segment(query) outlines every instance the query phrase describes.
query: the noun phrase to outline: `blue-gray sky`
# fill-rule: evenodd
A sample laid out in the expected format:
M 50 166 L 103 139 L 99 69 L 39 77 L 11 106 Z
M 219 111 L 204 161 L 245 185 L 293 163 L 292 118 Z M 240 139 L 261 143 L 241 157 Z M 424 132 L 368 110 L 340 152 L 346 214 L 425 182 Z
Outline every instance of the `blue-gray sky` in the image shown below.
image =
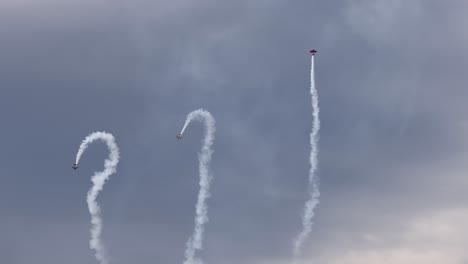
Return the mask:
M 468 94 L 466 69 L 468 65 L 468 2 L 460 0 L 349 0 L 327 1 L 245 0 L 225 2 L 210 0 L 136 1 L 6 0 L 0 3 L 0 116 L 2 123 L 0 145 L 0 262 L 14 264 L 96 263 L 88 244 L 90 223 L 85 198 L 93 171 L 100 170 L 107 153 L 103 144 L 92 145 L 83 156 L 80 169 L 75 172 L 71 168 L 80 141 L 92 131 L 103 130 L 114 134 L 123 154 L 117 174 L 112 175 L 98 199 L 103 208 L 104 228 L 103 239 L 109 248 L 112 263 L 181 263 L 186 241 L 193 229 L 193 215 L 198 186 L 197 154 L 203 134 L 203 126 L 195 123 L 189 127 L 183 140 L 177 143 L 175 136 L 190 111 L 202 107 L 210 111 L 218 122 L 212 166 L 214 177 L 203 259 L 208 263 L 291 264 L 292 240 L 301 229 L 300 215 L 306 197 L 311 116 L 309 89 L 309 48 L 317 49 L 316 78 L 320 99 L 322 127 L 320 134 L 319 172 L 322 196 L 316 215 L 314 229 L 306 245 L 303 263 L 330 264 L 398 263 L 403 264 L 435 263 L 460 264 L 468 262 L 468 228 L 468 183 L 467 170 Z

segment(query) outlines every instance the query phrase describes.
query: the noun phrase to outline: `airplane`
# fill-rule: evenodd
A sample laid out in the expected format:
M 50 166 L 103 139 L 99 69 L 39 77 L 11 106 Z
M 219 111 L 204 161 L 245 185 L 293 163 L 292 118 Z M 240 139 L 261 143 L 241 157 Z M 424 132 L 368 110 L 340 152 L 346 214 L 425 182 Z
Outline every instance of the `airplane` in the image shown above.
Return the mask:
M 182 134 L 180 133 L 176 135 L 176 137 L 178 140 L 182 139 Z
M 316 55 L 315 54 L 317 51 L 314 49 L 313 49 L 309 51 L 312 55 Z
M 78 169 L 78 167 L 76 163 L 75 164 L 74 163 L 72 167 L 74 170 Z

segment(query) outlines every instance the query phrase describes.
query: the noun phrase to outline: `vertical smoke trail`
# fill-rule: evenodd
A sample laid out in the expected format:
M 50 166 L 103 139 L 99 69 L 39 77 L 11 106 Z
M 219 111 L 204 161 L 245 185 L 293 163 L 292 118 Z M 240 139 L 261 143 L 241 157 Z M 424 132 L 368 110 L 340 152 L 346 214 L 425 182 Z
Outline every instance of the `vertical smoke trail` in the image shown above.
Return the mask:
M 302 217 L 302 224 L 303 228 L 300 234 L 296 238 L 294 242 L 293 254 L 295 259 L 299 258 L 304 243 L 312 229 L 312 220 L 314 216 L 314 211 L 319 202 L 320 193 L 318 186 L 318 180 L 316 173 L 318 162 L 318 144 L 320 125 L 318 98 L 318 93 L 315 86 L 314 65 L 314 55 L 312 55 L 311 62 L 311 84 L 310 91 L 312 99 L 312 111 L 313 119 L 312 130 L 310 134 L 310 143 L 311 147 L 310 158 L 309 183 L 309 193 L 310 197 L 305 205 Z
M 93 183 L 93 185 L 87 194 L 87 202 L 89 211 L 91 215 L 91 222 L 92 226 L 90 232 L 91 232 L 90 247 L 91 249 L 95 250 L 95 256 L 100 264 L 108 264 L 109 262 L 104 245 L 101 240 L 102 226 L 101 209 L 96 200 L 98 194 L 103 188 L 104 183 L 108 180 L 110 175 L 116 172 L 116 167 L 119 161 L 119 149 L 115 142 L 115 139 L 113 135 L 105 132 L 94 132 L 86 137 L 82 142 L 79 148 L 76 158 L 76 164 L 78 164 L 82 155 L 89 145 L 95 141 L 100 140 L 106 143 L 110 153 L 104 164 L 105 168 L 103 172 L 95 172 L 91 179 Z
M 195 252 L 202 249 L 203 236 L 204 230 L 204 225 L 208 220 L 208 207 L 206 203 L 207 198 L 210 196 L 209 190 L 212 177 L 209 166 L 213 151 L 211 148 L 214 140 L 215 126 L 215 121 L 211 114 L 207 111 L 202 109 L 199 109 L 192 112 L 188 115 L 185 123 L 180 133 L 183 134 L 189 123 L 195 120 L 200 121 L 204 121 L 206 130 L 201 151 L 199 154 L 199 169 L 200 179 L 199 183 L 200 187 L 196 206 L 195 225 L 193 234 L 187 242 L 187 247 L 185 253 L 185 259 L 184 264 L 200 264 L 202 263 L 201 259 L 195 259 Z

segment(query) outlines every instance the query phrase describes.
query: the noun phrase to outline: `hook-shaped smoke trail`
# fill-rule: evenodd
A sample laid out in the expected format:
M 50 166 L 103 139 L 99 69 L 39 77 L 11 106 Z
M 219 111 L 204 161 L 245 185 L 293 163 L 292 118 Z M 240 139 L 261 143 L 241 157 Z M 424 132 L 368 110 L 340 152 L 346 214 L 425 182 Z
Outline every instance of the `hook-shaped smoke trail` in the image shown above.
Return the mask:
M 93 183 L 93 185 L 87 194 L 87 202 L 89 211 L 91 215 L 91 222 L 92 226 L 90 232 L 91 232 L 90 247 L 91 249 L 95 250 L 95 256 L 100 264 L 108 264 L 109 262 L 104 245 L 101 240 L 102 226 L 101 209 L 99 205 L 96 201 L 97 196 L 102 189 L 105 183 L 109 178 L 110 175 L 116 172 L 116 168 L 119 161 L 119 150 L 114 137 L 112 134 L 104 132 L 94 132 L 86 137 L 82 142 L 76 156 L 76 165 L 78 164 L 82 155 L 90 144 L 97 140 L 102 140 L 107 146 L 110 153 L 104 164 L 105 168 L 104 171 L 99 172 L 95 172 L 91 179 Z
M 212 175 L 210 171 L 210 163 L 213 151 L 211 148 L 214 140 L 215 126 L 215 121 L 212 115 L 207 110 L 199 109 L 188 114 L 186 121 L 180 133 L 182 135 L 187 127 L 193 120 L 204 121 L 205 127 L 205 136 L 202 142 L 203 143 L 201 151 L 199 154 L 199 168 L 200 180 L 199 182 L 200 188 L 196 205 L 195 226 L 193 234 L 187 242 L 187 247 L 185 253 L 185 259 L 184 264 L 202 264 L 201 260 L 195 258 L 195 252 L 202 249 L 203 245 L 203 236 L 205 223 L 208 222 L 208 207 L 206 203 L 207 198 L 210 196 L 210 183 L 212 179 Z
M 303 245 L 305 241 L 311 232 L 313 223 L 314 211 L 318 204 L 320 195 L 318 178 L 316 174 L 318 162 L 318 145 L 320 125 L 318 92 L 315 86 L 314 65 L 314 54 L 311 57 L 311 82 L 310 91 L 312 99 L 312 115 L 313 117 L 312 130 L 310 134 L 310 144 L 311 148 L 310 157 L 309 184 L 308 191 L 310 196 L 304 207 L 302 218 L 302 232 L 295 238 L 294 243 L 293 253 L 295 260 L 300 256 Z

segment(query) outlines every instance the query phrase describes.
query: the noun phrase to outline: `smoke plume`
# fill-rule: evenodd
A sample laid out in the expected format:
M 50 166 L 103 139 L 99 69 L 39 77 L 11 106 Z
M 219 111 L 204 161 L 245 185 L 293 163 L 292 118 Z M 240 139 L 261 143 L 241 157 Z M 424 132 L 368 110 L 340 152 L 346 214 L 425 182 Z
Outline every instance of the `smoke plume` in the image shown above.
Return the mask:
M 89 211 L 91 215 L 91 238 L 89 243 L 91 249 L 95 250 L 95 256 L 100 264 L 108 264 L 109 260 L 104 245 L 101 240 L 102 226 L 101 208 L 96 201 L 97 196 L 102 189 L 105 183 L 109 178 L 110 175 L 116 172 L 116 168 L 119 161 L 119 149 L 115 142 L 115 139 L 113 135 L 105 132 L 94 132 L 86 137 L 82 142 L 77 153 L 75 165 L 78 165 L 82 155 L 89 145 L 95 141 L 100 140 L 106 144 L 110 153 L 109 157 L 105 160 L 104 167 L 104 171 L 99 172 L 95 172 L 91 179 L 93 183 L 93 185 L 87 194 L 87 202 Z
M 319 203 L 319 197 L 320 197 L 318 177 L 317 178 L 316 173 L 318 162 L 318 145 L 320 125 L 318 92 L 315 86 L 314 65 L 314 57 L 312 54 L 311 63 L 311 82 L 310 91 L 312 99 L 312 115 L 313 117 L 312 130 L 310 134 L 310 144 L 311 148 L 310 157 L 310 166 L 308 183 L 309 181 L 308 191 L 310 198 L 305 204 L 302 219 L 302 230 L 294 241 L 293 255 L 296 260 L 300 256 L 303 245 L 312 230 L 314 211 Z
M 210 183 L 212 179 L 212 175 L 210 169 L 210 164 L 213 151 L 211 148 L 214 140 L 215 126 L 215 121 L 211 114 L 207 111 L 202 109 L 198 109 L 188 114 L 186 121 L 180 133 L 182 135 L 185 131 L 188 125 L 193 121 L 204 121 L 205 127 L 205 136 L 202 142 L 202 148 L 199 154 L 199 168 L 200 180 L 199 182 L 200 188 L 196 205 L 195 226 L 193 234 L 187 242 L 187 247 L 185 253 L 185 259 L 184 264 L 201 264 L 202 260 L 194 257 L 197 250 L 201 250 L 203 247 L 203 240 L 204 226 L 208 221 L 208 207 L 206 203 L 207 198 L 210 196 Z

